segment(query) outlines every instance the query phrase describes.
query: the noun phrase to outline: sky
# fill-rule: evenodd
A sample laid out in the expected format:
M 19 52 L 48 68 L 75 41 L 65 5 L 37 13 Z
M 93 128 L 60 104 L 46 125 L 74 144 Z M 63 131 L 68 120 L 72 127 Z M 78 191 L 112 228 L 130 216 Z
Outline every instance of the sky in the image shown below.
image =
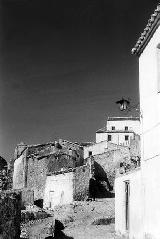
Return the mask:
M 123 97 L 129 99 L 133 105 L 139 103 L 138 70 L 138 58 L 131 55 L 131 51 L 157 5 L 158 1 L 154 0 L 76 0 L 0 0 L 0 155 L 8 160 L 12 158 L 16 145 L 22 141 L 28 144 L 35 144 L 53 141 L 59 138 L 75 142 L 95 141 L 95 133 L 97 129 L 104 127 L 108 116 L 126 116 L 126 113 L 120 111 L 115 102 Z M 128 114 L 133 116 L 137 114 L 132 110 Z

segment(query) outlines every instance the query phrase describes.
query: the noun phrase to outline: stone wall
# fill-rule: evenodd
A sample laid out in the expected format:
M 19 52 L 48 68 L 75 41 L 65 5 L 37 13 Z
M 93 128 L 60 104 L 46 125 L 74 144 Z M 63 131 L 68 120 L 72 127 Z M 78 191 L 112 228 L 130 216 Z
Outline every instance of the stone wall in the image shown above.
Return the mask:
M 79 144 L 70 142 L 65 140 L 61 140 L 44 144 L 26 146 L 26 145 L 21 144 L 16 147 L 15 153 L 15 157 L 19 157 L 14 160 L 13 186 L 14 189 L 22 190 L 26 189 L 34 192 L 34 201 L 43 200 L 44 196 L 44 191 L 46 182 L 47 174 L 50 174 L 63 171 L 64 170 L 72 169 L 83 165 L 84 162 L 83 157 L 83 148 Z
M 116 168 L 119 168 L 120 162 L 128 162 L 130 159 L 130 155 L 129 150 L 124 153 L 122 150 L 116 149 L 118 150 L 109 150 L 108 152 L 101 154 L 93 156 L 94 158 L 95 178 L 99 181 L 105 181 L 109 190 L 114 187 L 114 183 L 116 171 Z
M 83 200 L 87 198 L 89 194 L 89 184 L 91 173 L 90 165 L 88 164 L 81 167 L 77 167 L 75 170 L 74 175 L 74 184 L 73 199 L 76 201 Z
M 43 158 L 39 160 L 36 158 L 29 158 L 28 161 L 27 179 L 27 189 L 35 191 L 34 192 L 34 200 L 43 199 L 44 193 L 44 189 L 46 181 L 47 170 L 48 160 L 47 158 Z
M 0 193 L 0 239 L 1 237 L 4 239 L 19 239 L 20 237 L 20 231 L 21 209 L 21 198 L 20 193 L 18 193 L 10 191 L 4 191 Z

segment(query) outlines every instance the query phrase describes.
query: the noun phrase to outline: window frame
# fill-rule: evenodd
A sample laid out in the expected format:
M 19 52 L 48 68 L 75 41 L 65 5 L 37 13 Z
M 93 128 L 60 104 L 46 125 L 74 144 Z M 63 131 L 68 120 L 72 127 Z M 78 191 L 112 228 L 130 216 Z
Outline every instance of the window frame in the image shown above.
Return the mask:
M 125 135 L 125 141 L 129 141 L 129 135 Z M 126 138 L 127 138 L 127 139 L 126 140 Z
M 107 139 L 107 141 L 111 142 L 112 140 L 112 135 L 110 134 L 108 134 Z

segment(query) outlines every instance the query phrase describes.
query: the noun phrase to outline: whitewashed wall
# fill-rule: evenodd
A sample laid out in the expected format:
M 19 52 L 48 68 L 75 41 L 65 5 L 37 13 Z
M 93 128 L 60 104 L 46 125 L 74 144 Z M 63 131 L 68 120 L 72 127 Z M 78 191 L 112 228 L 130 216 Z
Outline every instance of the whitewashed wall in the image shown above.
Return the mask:
M 116 178 L 115 183 L 115 229 L 117 233 L 118 234 L 127 235 L 125 234 L 129 233 L 129 238 L 134 239 L 132 238 L 141 239 L 143 238 L 143 199 L 142 194 L 143 196 L 143 191 L 141 177 L 141 170 L 137 170 Z M 126 213 L 125 206 L 125 181 L 129 181 L 130 185 L 130 189 L 129 208 L 129 232 L 126 231 L 126 220 L 125 211 Z
M 108 137 L 108 133 L 104 133 L 106 132 L 102 133 L 96 133 L 96 143 L 99 143 L 103 141 L 106 141 Z
M 115 120 L 109 121 L 111 120 L 107 121 L 107 122 L 106 126 L 108 131 L 112 130 L 112 126 L 116 127 L 115 128 L 115 130 L 120 130 L 125 131 L 125 126 L 128 126 L 128 130 L 130 131 L 134 131 L 136 134 L 140 134 L 140 121 L 138 120 L 129 120 L 125 119 L 127 120 L 117 120 L 113 121 Z
M 141 149 L 142 153 L 142 168 L 143 182 L 145 190 L 144 197 L 144 234 L 151 238 L 160 239 L 160 175 L 160 113 L 160 93 L 158 93 L 157 85 L 158 73 L 157 50 L 157 46 L 160 42 L 160 26 L 154 34 L 144 51 L 141 55 L 139 61 L 139 76 L 141 110 L 142 118 L 142 135 L 141 137 L 142 145 Z
M 13 181 L 13 189 L 23 189 L 25 186 L 25 162 L 26 164 L 25 156 L 22 154 L 19 158 L 15 160 L 14 165 Z
M 45 188 L 44 197 L 44 208 L 52 208 L 52 209 L 57 205 L 61 205 L 71 203 L 73 202 L 73 172 L 69 172 L 71 173 L 65 173 L 56 175 L 48 176 L 47 177 Z

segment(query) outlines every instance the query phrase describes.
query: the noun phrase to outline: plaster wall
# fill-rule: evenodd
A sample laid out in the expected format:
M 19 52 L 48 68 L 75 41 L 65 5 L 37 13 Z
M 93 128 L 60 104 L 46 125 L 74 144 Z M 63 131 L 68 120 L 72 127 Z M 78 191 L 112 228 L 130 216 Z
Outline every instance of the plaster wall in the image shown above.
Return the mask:
M 60 205 L 72 203 L 73 201 L 73 172 L 49 176 L 47 176 L 45 187 L 44 196 L 44 208 L 51 208 L 53 209 L 56 205 Z
M 96 133 L 96 143 L 100 143 L 100 142 L 108 140 L 107 139 L 108 135 L 105 131 L 104 133 Z
M 160 42 L 160 26 L 154 34 L 150 41 L 141 55 L 139 59 L 139 76 L 140 98 L 141 108 L 142 120 L 141 118 L 142 126 L 142 147 L 143 157 L 142 155 L 143 160 L 148 160 L 153 157 L 160 154 L 160 148 L 159 144 L 160 138 L 160 94 L 157 87 L 158 81 L 158 67 L 157 50 L 157 46 Z
M 141 124 L 142 130 L 141 141 L 142 163 L 141 161 L 142 169 L 142 182 L 144 186 L 144 192 L 143 197 L 144 203 L 144 238 L 150 238 L 159 239 L 160 231 L 160 220 L 159 222 L 160 214 L 160 176 L 159 172 L 160 164 L 160 93 L 158 93 L 158 88 L 159 70 L 160 66 L 158 58 L 158 53 L 157 46 L 160 42 L 160 27 L 158 27 L 154 34 L 145 48 L 139 59 L 139 84 L 140 92 L 141 118 Z
M 110 143 L 111 142 L 118 145 L 129 146 L 130 144 L 131 139 L 135 138 L 134 137 L 134 133 L 126 133 L 128 132 L 121 133 L 117 133 L 119 132 L 115 133 L 113 131 L 113 133 L 111 132 L 107 134 L 110 135 L 111 135 L 111 139 Z M 128 136 L 128 140 L 125 140 L 125 136 Z
M 115 130 L 120 130 L 125 131 L 125 126 L 129 127 L 128 128 L 128 131 L 133 131 L 137 134 L 140 134 L 140 121 L 138 120 L 129 120 L 125 119 L 127 120 L 115 120 L 115 121 L 113 120 L 109 121 L 111 120 L 107 121 L 107 122 L 106 126 L 107 130 L 111 131 L 112 130 L 112 126 L 116 127 L 115 128 Z
M 100 143 L 102 139 L 104 141 L 108 140 L 108 135 L 111 135 L 111 141 L 108 141 L 113 143 L 115 144 L 127 146 L 129 146 L 132 139 L 134 139 L 134 133 L 132 132 L 126 132 L 128 131 L 120 132 L 116 132 L 112 131 L 114 132 L 98 133 L 96 133 L 96 142 L 99 143 Z M 125 136 L 128 136 L 128 140 L 125 140 Z
M 143 201 L 142 194 L 143 190 L 141 180 L 141 170 L 137 170 L 116 178 L 115 181 L 115 229 L 117 233 L 117 234 L 128 235 L 130 239 L 142 239 L 143 237 Z M 125 185 L 125 181 L 129 181 L 130 185 L 129 206 L 129 231 L 126 230 L 126 206 Z
M 143 183 L 145 188 L 144 195 L 144 233 L 147 237 L 148 234 L 150 236 L 149 238 L 159 239 L 160 237 L 160 171 L 159 173 L 160 165 L 160 156 L 159 156 L 146 161 L 143 165 Z
M 25 187 L 25 183 L 26 171 L 25 173 L 26 165 L 26 159 L 25 154 L 22 154 L 20 157 L 15 160 L 14 165 L 13 181 L 13 189 L 22 189 Z

